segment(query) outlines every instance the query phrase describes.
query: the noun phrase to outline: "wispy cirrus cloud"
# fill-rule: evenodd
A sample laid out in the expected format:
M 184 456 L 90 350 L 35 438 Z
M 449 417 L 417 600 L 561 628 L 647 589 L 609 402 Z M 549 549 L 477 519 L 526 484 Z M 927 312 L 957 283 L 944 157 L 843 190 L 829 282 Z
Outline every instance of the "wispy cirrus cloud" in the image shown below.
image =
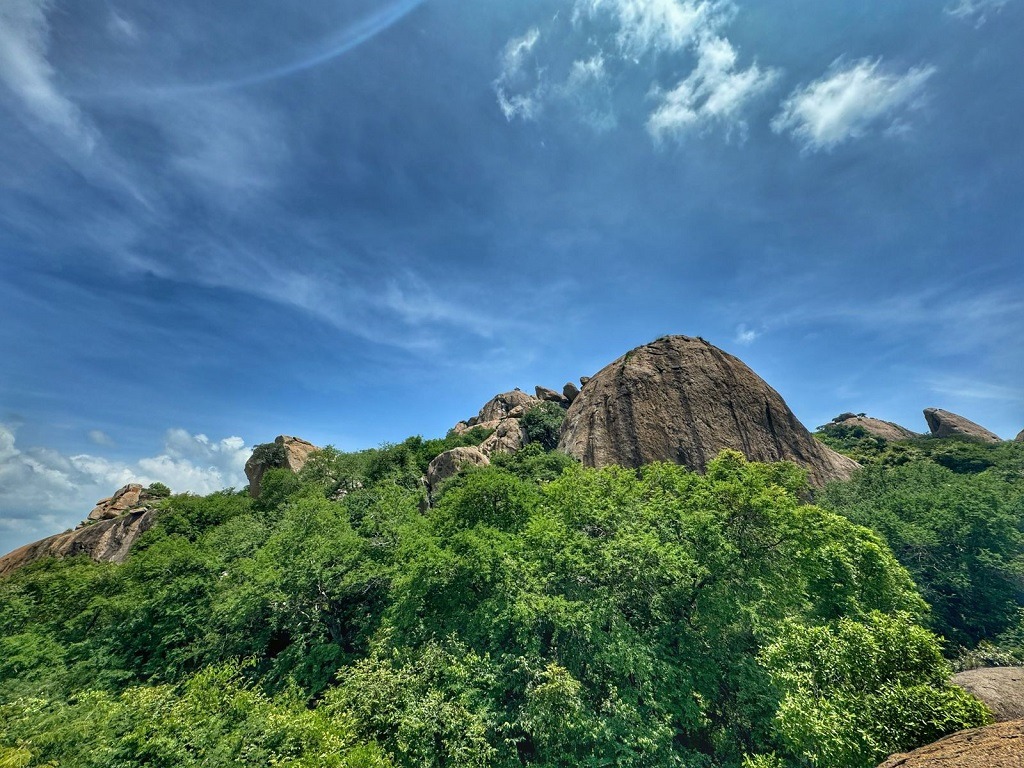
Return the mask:
M 961 20 L 972 21 L 979 27 L 985 23 L 992 14 L 1000 12 L 1011 0 L 958 0 L 944 8 L 947 14 Z
M 907 128 L 903 119 L 906 113 L 920 106 L 925 84 L 937 71 L 932 66 L 914 67 L 901 74 L 892 73 L 883 68 L 881 59 L 864 59 L 850 63 L 836 61 L 830 72 L 820 79 L 798 88 L 783 102 L 781 110 L 772 121 L 772 128 L 777 134 L 788 133 L 808 151 L 828 151 L 843 143 L 876 130 L 898 132 Z

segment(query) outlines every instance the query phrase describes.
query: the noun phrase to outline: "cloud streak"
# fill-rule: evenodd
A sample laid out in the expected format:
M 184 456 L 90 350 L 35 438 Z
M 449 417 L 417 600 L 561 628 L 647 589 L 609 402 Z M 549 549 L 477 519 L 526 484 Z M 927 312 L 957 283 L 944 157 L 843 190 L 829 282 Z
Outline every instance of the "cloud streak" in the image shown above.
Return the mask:
M 808 151 L 829 151 L 850 140 L 861 137 L 874 130 L 881 129 L 891 133 L 905 130 L 906 126 L 902 119 L 906 112 L 919 106 L 925 84 L 937 72 L 934 67 L 915 67 L 902 74 L 894 74 L 883 70 L 881 59 L 864 59 L 848 64 L 837 61 L 827 75 L 792 92 L 772 122 L 772 129 L 779 134 L 788 133 Z

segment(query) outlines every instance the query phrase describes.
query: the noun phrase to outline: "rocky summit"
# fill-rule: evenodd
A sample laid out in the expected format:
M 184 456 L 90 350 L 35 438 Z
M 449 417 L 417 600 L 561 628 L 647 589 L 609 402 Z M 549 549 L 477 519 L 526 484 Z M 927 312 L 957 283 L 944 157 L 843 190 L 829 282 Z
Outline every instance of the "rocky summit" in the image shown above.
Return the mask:
M 280 434 L 273 443 L 257 447 L 244 466 L 244 470 L 249 483 L 250 493 L 254 499 L 260 495 L 262 477 L 269 468 L 284 468 L 294 472 L 300 471 L 312 453 L 320 449 L 316 446 L 300 438 Z
M 954 437 L 960 437 L 972 439 L 984 442 L 997 443 L 1003 441 L 998 436 L 981 426 L 957 414 L 938 408 L 925 408 L 924 414 L 932 436 L 941 438 Z
M 634 468 L 653 461 L 671 461 L 700 471 L 724 449 L 736 449 L 755 462 L 792 461 L 807 469 L 811 483 L 819 487 L 828 481 L 848 478 L 860 465 L 819 443 L 797 419 L 780 395 L 741 361 L 700 338 L 668 336 L 628 352 L 595 374 L 569 408 L 558 447 L 589 466 L 621 465 Z

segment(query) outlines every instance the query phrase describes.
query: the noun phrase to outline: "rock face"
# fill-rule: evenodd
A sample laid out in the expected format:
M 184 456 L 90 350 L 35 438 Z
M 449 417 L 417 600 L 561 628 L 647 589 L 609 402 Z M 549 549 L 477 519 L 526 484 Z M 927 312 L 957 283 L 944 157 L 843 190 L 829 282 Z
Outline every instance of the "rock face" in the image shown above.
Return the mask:
M 158 513 L 154 509 L 144 508 L 129 512 L 118 517 L 97 522 L 22 547 L 0 558 L 0 576 L 5 576 L 30 563 L 45 557 L 67 557 L 85 554 L 99 562 L 123 562 L 135 542 L 143 533 L 151 528 Z
M 920 435 L 895 423 L 881 420 L 866 416 L 849 413 L 845 413 L 835 417 L 831 423 L 818 428 L 822 431 L 828 431 L 831 427 L 840 426 L 849 428 L 859 427 L 865 430 L 869 435 L 887 440 L 903 440 L 921 436 Z
M 268 460 L 262 455 L 258 447 L 246 462 L 244 470 L 248 480 L 250 493 L 253 498 L 259 497 L 261 488 L 261 480 L 267 470 L 273 468 L 286 468 L 293 472 L 299 472 L 305 464 L 311 454 L 320 449 L 309 442 L 296 437 L 281 435 L 275 439 L 274 444 L 281 447 L 276 460 Z
M 1015 437 L 1015 442 L 1019 442 L 1024 443 L 1024 430 L 1023 430 Z
M 998 722 L 1024 719 L 1024 667 L 995 667 L 970 670 L 954 675 L 952 682 L 966 690 L 987 705 Z M 1024 753 L 1022 753 L 1022 764 L 1024 764 Z
M 480 444 L 479 449 L 485 456 L 489 457 L 494 453 L 502 452 L 507 453 L 513 453 L 521 449 L 526 442 L 526 434 L 518 418 L 510 417 L 498 423 L 494 428 L 494 432 Z
M 455 475 L 462 468 L 468 466 L 486 466 L 490 464 L 489 458 L 477 447 L 458 447 L 441 453 L 431 461 L 428 467 L 426 478 L 428 489 L 432 494 L 444 480 Z
M 724 448 L 736 449 L 754 461 L 790 460 L 808 469 L 811 482 L 818 487 L 830 480 L 848 478 L 859 465 L 819 443 L 799 422 L 778 393 L 739 360 L 701 339 L 670 335 L 629 352 L 600 371 L 586 385 L 568 410 L 558 447 L 589 466 L 620 465 L 633 468 L 654 461 L 672 461 L 700 471 Z
M 499 421 L 510 416 L 512 411 L 521 405 L 525 409 L 537 403 L 538 399 L 531 396 L 520 390 L 516 389 L 509 392 L 498 394 L 484 405 L 477 416 L 468 420 L 467 425 L 471 427 L 487 422 Z
M 907 754 L 893 755 L 878 768 L 1021 768 L 1024 764 L 1024 719 L 959 732 Z
M 977 424 L 963 417 L 945 410 L 936 408 L 928 408 L 924 410 L 924 415 L 929 427 L 932 436 L 940 438 L 955 437 L 965 437 L 985 442 L 994 443 L 1003 442 L 998 436 Z

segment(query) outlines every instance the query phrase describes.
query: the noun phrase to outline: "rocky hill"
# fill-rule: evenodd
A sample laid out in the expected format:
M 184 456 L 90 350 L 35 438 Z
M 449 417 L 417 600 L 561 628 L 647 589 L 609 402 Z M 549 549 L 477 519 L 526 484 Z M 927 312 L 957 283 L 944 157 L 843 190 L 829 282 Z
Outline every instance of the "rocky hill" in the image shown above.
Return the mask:
M 700 471 L 723 449 L 736 449 L 755 462 L 792 461 L 807 469 L 812 483 L 820 487 L 827 481 L 848 478 L 859 465 L 818 442 L 798 420 L 779 394 L 740 360 L 699 338 L 668 336 L 630 351 L 590 378 L 568 410 L 558 447 L 589 466 L 621 465 L 634 468 L 654 461 L 672 461 Z

